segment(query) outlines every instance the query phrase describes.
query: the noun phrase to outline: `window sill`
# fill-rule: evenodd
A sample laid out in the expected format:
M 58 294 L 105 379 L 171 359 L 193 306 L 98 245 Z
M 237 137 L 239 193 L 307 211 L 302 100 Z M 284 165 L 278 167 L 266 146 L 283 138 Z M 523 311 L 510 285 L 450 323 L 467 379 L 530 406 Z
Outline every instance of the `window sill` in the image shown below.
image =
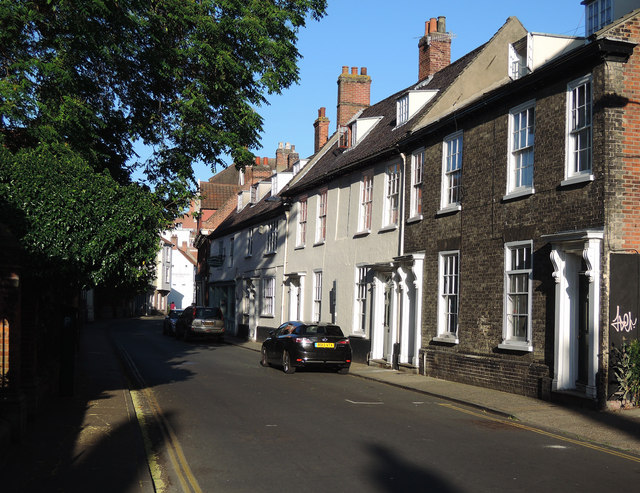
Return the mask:
M 416 215 L 418 216 L 413 216 L 407 219 L 406 223 L 411 223 L 418 222 L 423 220 L 423 216 L 421 215 Z
M 245 257 L 243 258 L 247 259 L 252 258 L 252 255 L 245 255 Z
M 590 182 L 595 180 L 595 176 L 592 174 L 588 174 L 584 173 L 586 174 L 575 175 L 566 179 L 561 182 L 560 186 L 562 187 L 574 185 L 576 184 Z
M 497 346 L 500 349 L 514 351 L 529 352 L 533 352 L 533 346 L 528 344 L 525 342 L 513 342 L 505 341 Z
M 432 338 L 432 341 L 435 342 L 451 344 L 459 344 L 459 340 L 458 337 L 452 334 L 451 335 L 447 335 L 443 334 Z
M 314 247 L 321 246 L 325 244 L 325 241 L 323 240 L 319 241 L 318 241 L 313 244 Z
M 273 251 L 269 252 L 265 252 L 263 256 L 265 257 L 269 257 L 274 256 L 276 255 L 276 251 Z
M 436 212 L 436 216 L 441 216 L 455 213 L 460 211 L 462 208 L 461 204 L 452 204 L 446 206 L 442 208 Z
M 269 314 L 261 314 L 260 317 L 263 318 L 274 319 L 275 317 L 275 315 Z
M 370 230 L 362 230 L 364 231 L 359 231 L 354 234 L 354 238 L 367 236 L 368 235 L 370 234 Z
M 507 201 L 516 199 L 532 195 L 536 192 L 534 188 L 524 188 L 522 189 L 518 189 L 510 192 L 503 196 L 503 201 Z
M 395 223 L 394 225 L 389 225 L 382 228 L 377 232 L 382 233 L 390 231 L 394 231 L 398 229 L 398 227 Z
M 305 248 L 305 245 L 298 245 L 293 249 L 298 250 L 300 250 Z

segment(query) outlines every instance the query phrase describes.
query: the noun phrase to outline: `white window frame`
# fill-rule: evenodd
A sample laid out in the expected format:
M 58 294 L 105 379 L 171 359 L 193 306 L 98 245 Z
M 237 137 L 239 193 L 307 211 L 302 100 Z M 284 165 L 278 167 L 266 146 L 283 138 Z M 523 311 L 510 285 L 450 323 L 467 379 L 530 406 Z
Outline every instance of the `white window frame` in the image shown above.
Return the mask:
M 614 0 L 596 0 L 586 6 L 586 10 L 585 14 L 586 20 L 586 36 L 588 37 L 613 21 Z
M 535 157 L 535 116 L 536 103 L 534 99 L 509 110 L 508 162 L 507 173 L 507 187 L 505 199 L 527 195 L 535 193 L 534 185 Z
M 306 196 L 305 198 L 298 200 L 298 220 L 297 243 L 297 247 L 304 247 L 306 243 L 307 224 L 308 214 L 308 204 Z
M 313 294 L 313 301 L 312 322 L 319 322 L 321 319 L 322 295 L 322 271 L 314 271 Z
M 459 340 L 458 336 L 459 322 L 460 288 L 460 252 L 456 250 L 439 252 L 439 277 L 438 300 L 438 315 L 437 336 L 434 340 L 458 344 Z M 452 309 L 452 302 L 455 307 Z
M 448 212 L 462 209 L 461 208 L 462 180 L 463 140 L 463 131 L 458 131 L 445 137 L 443 141 L 442 161 L 441 196 L 441 208 L 440 212 Z
M 504 302 L 503 325 L 503 340 L 499 347 L 504 349 L 533 352 L 532 335 L 532 308 L 533 286 L 533 240 L 504 243 Z M 516 322 L 525 317 L 524 335 L 519 335 L 514 334 Z M 526 298 L 523 304 L 522 297 Z
M 592 76 L 589 74 L 569 83 L 567 87 L 566 141 L 565 172 L 565 179 L 561 185 L 568 185 L 578 182 L 594 180 L 592 172 L 593 164 L 593 125 L 592 117 L 593 105 L 593 93 Z M 584 101 L 584 105 L 576 104 L 576 98 L 579 94 L 582 87 L 589 99 Z M 584 121 L 580 122 L 580 113 L 583 113 L 582 117 Z M 584 169 L 576 169 L 580 166 Z
M 387 167 L 385 175 L 385 202 L 384 227 L 388 227 L 390 228 L 397 227 L 399 219 L 399 212 L 400 202 L 399 198 L 400 190 L 400 167 L 399 163 L 394 163 Z
M 370 170 L 363 173 L 360 185 L 360 195 L 359 218 L 358 232 L 363 233 L 370 232 L 372 223 L 373 201 L 373 171 Z
M 278 219 L 271 221 L 267 224 L 267 236 L 265 244 L 265 254 L 271 254 L 275 253 L 277 249 L 278 231 Z
M 249 228 L 247 232 L 247 246 L 246 257 L 251 257 L 253 253 L 253 240 L 254 232 L 253 228 Z
M 274 316 L 275 304 L 275 277 L 270 276 L 268 277 L 262 277 L 262 303 L 261 316 Z
M 324 189 L 318 193 L 317 214 L 316 240 L 316 244 L 320 244 L 326 242 L 327 215 L 328 205 L 328 190 Z
M 396 103 L 396 127 L 401 125 L 405 123 L 409 120 L 409 95 L 407 94 L 398 99 Z
M 418 220 L 422 218 L 422 193 L 424 164 L 424 149 L 420 149 L 412 153 L 411 162 L 411 180 L 410 203 L 410 219 Z
M 353 325 L 355 333 L 362 335 L 366 334 L 366 315 L 367 285 L 368 267 L 358 266 L 355 271 L 355 292 L 354 315 L 354 321 Z

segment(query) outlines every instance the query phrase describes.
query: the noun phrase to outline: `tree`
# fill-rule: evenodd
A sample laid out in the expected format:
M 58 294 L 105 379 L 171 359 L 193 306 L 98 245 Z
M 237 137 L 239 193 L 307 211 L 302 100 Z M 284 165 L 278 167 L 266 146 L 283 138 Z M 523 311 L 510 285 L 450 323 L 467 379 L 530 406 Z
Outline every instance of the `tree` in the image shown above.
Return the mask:
M 79 285 L 138 283 L 144 278 L 143 264 L 153 261 L 152 241 L 165 220 L 178 213 L 187 202 L 195 184 L 191 163 L 198 161 L 224 166 L 223 156 L 228 153 L 239 167 L 254 160 L 249 149 L 257 145 L 263 121 L 257 112 L 269 93 L 278 93 L 298 80 L 297 34 L 309 18 L 319 19 L 325 14 L 326 0 L 0 0 L 0 205 L 10 209 L 12 226 L 28 254 L 38 256 L 38 267 L 31 272 L 36 276 L 56 269 Z M 154 150 L 150 158 L 141 163 L 133 150 L 139 140 Z M 143 169 L 153 192 L 130 181 L 135 169 Z
M 159 244 L 158 231 L 162 229 L 162 205 L 150 191 L 136 184 L 120 185 L 106 172 L 97 173 L 86 162 L 67 147 L 43 144 L 34 149 L 23 149 L 14 154 L 5 149 L 0 149 L 0 207 L 3 219 L 20 239 L 28 260 L 25 265 L 29 277 L 38 279 L 42 284 L 68 287 L 70 291 L 102 285 L 129 291 L 136 288 L 146 288 L 154 272 L 152 263 Z
M 249 149 L 258 145 L 263 122 L 257 111 L 270 93 L 278 93 L 298 81 L 297 34 L 309 17 L 318 19 L 325 14 L 326 0 L 64 0 L 0 0 L 0 132 L 11 150 L 41 142 L 67 144 L 100 171 L 106 168 L 121 184 L 127 181 L 134 166 L 141 166 L 152 183 L 161 185 L 166 192 L 193 184 L 192 163 L 198 160 L 224 166 L 223 156 L 228 153 L 239 167 L 253 161 Z M 137 163 L 133 145 L 139 140 L 153 149 L 153 155 L 143 163 Z

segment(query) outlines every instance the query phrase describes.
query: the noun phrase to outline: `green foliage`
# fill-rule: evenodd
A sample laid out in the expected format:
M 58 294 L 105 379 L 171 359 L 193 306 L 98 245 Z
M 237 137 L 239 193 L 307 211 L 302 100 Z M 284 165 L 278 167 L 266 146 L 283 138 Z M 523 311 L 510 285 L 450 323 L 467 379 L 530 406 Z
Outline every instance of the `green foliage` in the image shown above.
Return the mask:
M 171 198 L 172 184 L 193 183 L 192 162 L 200 161 L 223 166 L 223 154 L 227 153 L 241 166 L 253 161 L 249 149 L 258 145 L 263 121 L 255 109 L 266 103 L 266 94 L 278 93 L 298 81 L 297 34 L 310 17 L 318 19 L 325 14 L 327 0 L 162 0 L 154 2 L 135 0 L 0 0 L 0 134 L 5 134 L 7 146 L 64 142 L 98 170 L 108 169 L 121 184 L 127 181 L 131 168 L 126 167 L 135 156 L 132 142 L 141 141 L 155 149 L 147 162 L 138 163 L 152 183 L 163 183 Z
M 0 200 L 3 222 L 7 222 L 18 237 L 25 254 L 24 268 L 31 277 L 77 287 L 92 287 L 98 284 L 124 288 L 145 287 L 154 271 L 144 266 L 153 267 L 159 244 L 158 232 L 163 226 L 163 207 L 149 190 L 137 185 L 120 185 L 106 172 L 97 172 L 66 146 L 52 146 L 43 144 L 34 149 L 26 149 L 14 154 L 0 147 Z
M 633 406 L 640 405 L 640 340 L 635 340 L 630 343 L 623 343 L 621 349 L 614 348 L 616 362 L 614 370 L 617 381 L 620 387 L 621 399 L 623 403 L 629 403 Z

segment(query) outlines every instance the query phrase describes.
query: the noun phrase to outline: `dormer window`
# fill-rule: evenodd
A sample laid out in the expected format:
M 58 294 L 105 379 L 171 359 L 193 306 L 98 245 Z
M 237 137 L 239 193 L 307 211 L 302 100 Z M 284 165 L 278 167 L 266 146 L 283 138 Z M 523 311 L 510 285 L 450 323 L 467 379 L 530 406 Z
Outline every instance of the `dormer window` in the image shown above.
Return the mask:
M 351 127 L 347 125 L 339 126 L 339 148 L 347 148 L 351 147 Z
M 613 21 L 613 4 L 614 0 L 595 0 L 589 3 L 586 3 L 585 7 L 586 11 L 586 36 L 589 36 L 596 32 Z
M 396 127 L 400 126 L 407 122 L 433 98 L 437 94 L 438 90 L 409 90 L 408 92 L 396 100 Z
M 250 203 L 253 204 L 257 203 L 258 189 L 258 187 L 257 186 L 253 186 L 251 189 Z
M 407 122 L 409 118 L 409 96 L 408 94 L 397 100 L 396 110 L 397 108 L 396 125 L 398 126 L 402 124 Z
M 533 46 L 531 34 L 527 34 L 527 36 L 514 43 L 509 46 L 509 76 L 514 80 L 518 79 L 528 74 L 532 71 L 533 60 L 532 51 Z

